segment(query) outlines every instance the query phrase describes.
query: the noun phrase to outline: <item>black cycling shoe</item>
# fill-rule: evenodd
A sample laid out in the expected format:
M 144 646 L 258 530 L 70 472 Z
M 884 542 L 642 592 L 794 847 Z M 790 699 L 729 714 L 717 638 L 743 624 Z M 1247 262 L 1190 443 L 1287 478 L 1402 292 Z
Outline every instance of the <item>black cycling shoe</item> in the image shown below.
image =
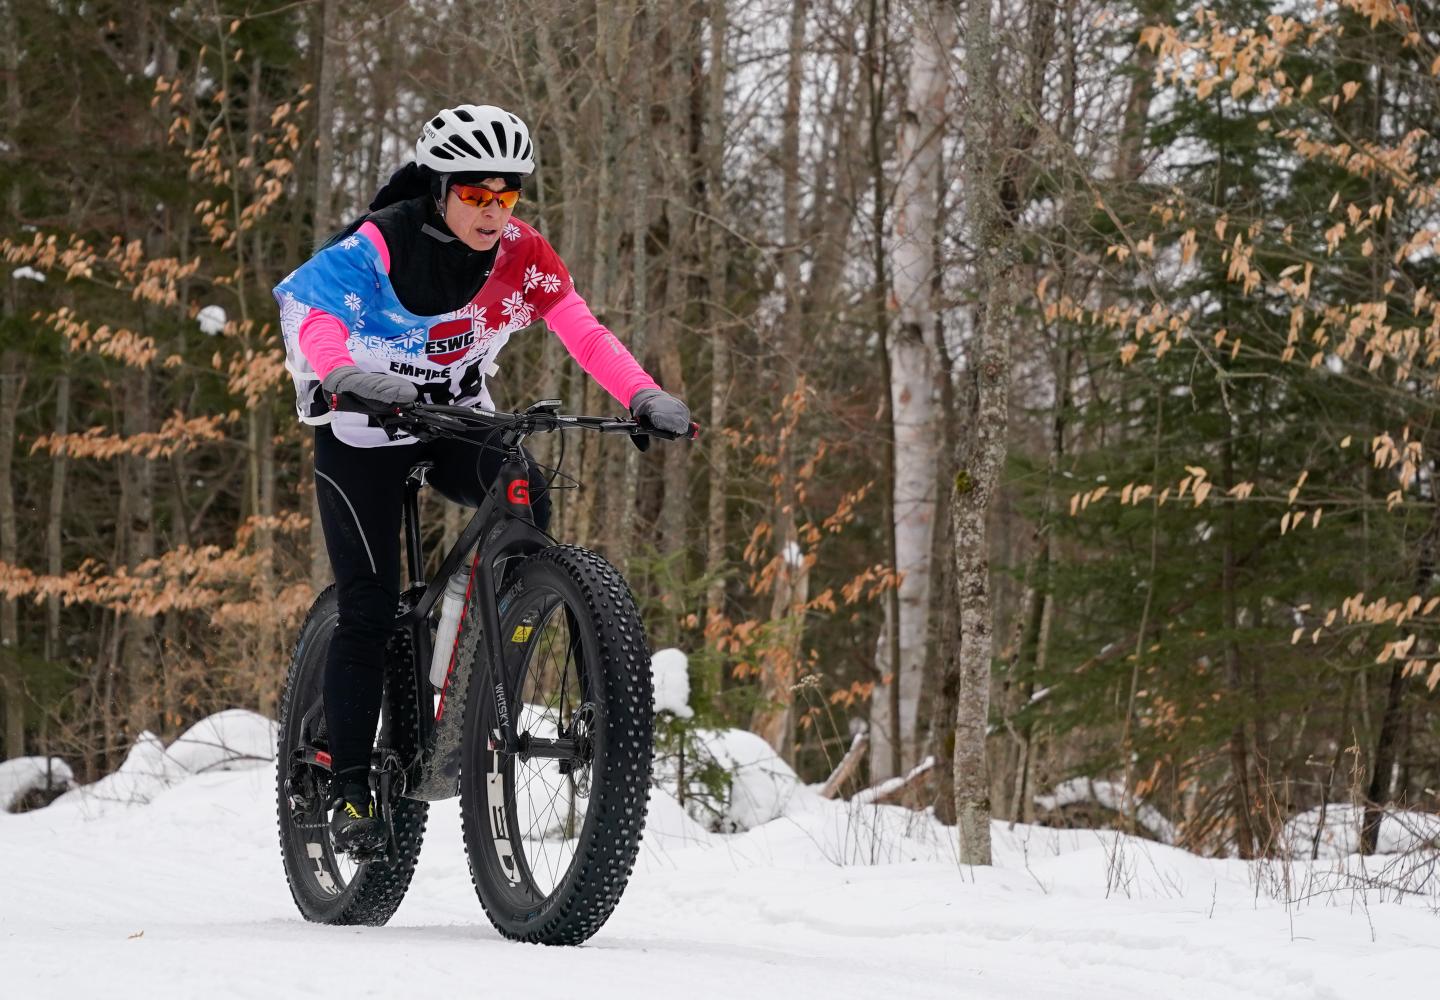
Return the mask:
M 385 831 L 383 822 L 378 816 L 368 789 L 364 785 L 347 783 L 333 802 L 334 811 L 331 819 L 330 826 L 334 848 L 338 853 L 370 854 L 379 851 L 385 845 Z

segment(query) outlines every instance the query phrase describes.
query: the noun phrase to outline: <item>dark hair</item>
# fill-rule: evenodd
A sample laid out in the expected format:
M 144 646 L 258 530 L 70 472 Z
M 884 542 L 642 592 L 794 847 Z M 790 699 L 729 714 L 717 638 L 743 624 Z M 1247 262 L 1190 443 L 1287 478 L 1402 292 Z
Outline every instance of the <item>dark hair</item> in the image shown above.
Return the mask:
M 393 173 L 389 180 L 378 190 L 369 205 L 369 211 L 374 212 L 393 204 L 428 194 L 437 195 L 439 176 L 432 169 L 411 161 Z
M 315 249 L 317 253 L 354 234 L 372 213 L 393 204 L 425 195 L 438 196 L 441 176 L 429 168 L 412 161 L 395 171 L 376 193 L 368 206 L 368 210 L 328 237 Z
M 507 189 L 518 189 L 522 187 L 522 176 L 517 173 L 499 173 L 484 171 L 470 171 L 448 175 L 448 183 L 459 183 L 474 184 L 490 178 L 496 178 L 502 181 Z
M 399 202 L 428 195 L 437 202 L 443 197 L 445 183 L 456 181 L 472 183 L 492 177 L 499 177 L 509 189 L 519 189 L 522 185 L 522 176 L 514 173 L 466 172 L 449 175 L 441 174 L 429 167 L 410 161 L 394 172 L 375 194 L 368 207 L 368 212 L 360 216 L 327 238 L 316 250 L 322 250 L 354 234 L 372 213 Z

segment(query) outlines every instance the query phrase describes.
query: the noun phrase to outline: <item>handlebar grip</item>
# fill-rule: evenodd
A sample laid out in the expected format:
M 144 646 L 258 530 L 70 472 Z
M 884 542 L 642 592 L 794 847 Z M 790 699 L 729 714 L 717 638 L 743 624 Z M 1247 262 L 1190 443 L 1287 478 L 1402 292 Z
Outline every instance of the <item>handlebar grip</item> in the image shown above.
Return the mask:
M 638 424 L 641 429 L 636 432 L 637 436 L 642 434 L 659 438 L 663 440 L 678 440 L 683 439 L 692 441 L 698 439 L 700 432 L 700 425 L 692 421 L 686 431 L 677 433 L 658 428 L 647 420 L 639 420 Z
M 330 409 L 336 412 L 357 412 L 372 416 L 393 416 L 403 413 L 402 404 L 384 403 L 348 392 L 328 393 Z
M 644 431 L 633 432 L 630 439 L 637 449 L 644 453 L 650 446 L 652 436 L 665 440 L 680 440 L 693 441 L 698 440 L 701 431 L 700 424 L 692 421 L 687 432 L 680 434 L 675 434 L 659 430 L 647 424 Z

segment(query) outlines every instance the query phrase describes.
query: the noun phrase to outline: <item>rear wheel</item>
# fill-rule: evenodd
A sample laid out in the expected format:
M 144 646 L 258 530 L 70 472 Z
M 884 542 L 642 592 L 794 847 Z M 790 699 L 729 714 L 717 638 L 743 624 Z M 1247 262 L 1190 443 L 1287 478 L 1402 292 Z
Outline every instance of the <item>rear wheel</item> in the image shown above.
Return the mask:
M 463 829 L 474 887 L 491 922 L 507 937 L 537 943 L 573 945 L 584 941 L 602 926 L 620 900 L 638 852 L 645 817 L 652 756 L 653 702 L 648 645 L 632 596 L 618 572 L 598 554 L 573 546 L 554 546 L 526 560 L 513 575 L 499 603 L 504 666 L 511 679 L 522 752 L 511 756 L 486 748 L 498 727 L 494 677 L 478 672 L 467 701 L 460 786 Z M 461 660 L 483 670 L 477 626 L 462 630 Z M 531 740 L 558 740 L 570 748 L 562 759 L 527 754 L 522 748 Z
M 329 751 L 322 707 L 323 678 L 329 643 L 339 616 L 333 585 L 317 597 L 298 636 L 281 702 L 277 762 L 278 828 L 286 876 L 296 906 L 307 920 L 318 923 L 383 925 L 402 902 L 419 855 L 429 804 L 396 796 L 391 800 L 398 858 L 393 864 L 383 860 L 355 864 L 347 855 L 335 853 L 329 834 L 329 773 L 303 759 L 305 751 Z M 396 730 L 396 723 L 413 718 L 415 710 L 413 685 L 391 682 L 402 665 L 393 661 L 387 673 L 383 730 Z

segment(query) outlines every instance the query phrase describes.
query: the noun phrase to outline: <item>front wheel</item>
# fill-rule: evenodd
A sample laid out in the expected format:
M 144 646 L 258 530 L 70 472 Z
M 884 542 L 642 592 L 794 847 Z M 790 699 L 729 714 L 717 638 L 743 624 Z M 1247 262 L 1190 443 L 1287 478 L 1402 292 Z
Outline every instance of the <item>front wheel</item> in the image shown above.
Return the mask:
M 477 626 L 462 629 L 460 653 L 476 672 L 467 700 L 460 787 L 463 830 L 473 883 L 486 914 L 505 937 L 539 944 L 579 944 L 598 931 L 615 908 L 632 872 L 644 825 L 652 758 L 653 698 L 648 645 L 632 596 L 618 572 L 598 554 L 573 546 L 554 546 L 531 557 L 516 570 L 499 601 L 503 663 L 510 679 L 522 752 L 511 756 L 488 748 L 498 724 L 494 680 L 484 661 Z M 556 741 L 570 748 L 564 756 L 539 756 L 523 751 L 529 740 Z M 466 626 L 479 619 L 472 608 Z

